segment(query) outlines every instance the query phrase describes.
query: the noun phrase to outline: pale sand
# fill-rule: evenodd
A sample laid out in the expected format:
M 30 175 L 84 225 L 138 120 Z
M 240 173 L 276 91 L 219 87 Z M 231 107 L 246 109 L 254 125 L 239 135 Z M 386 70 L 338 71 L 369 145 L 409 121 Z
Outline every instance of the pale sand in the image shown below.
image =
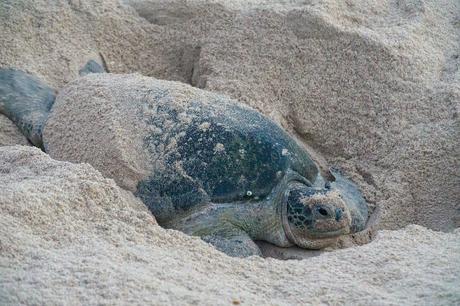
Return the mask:
M 0 147 L 0 189 L 5 192 L 0 193 L 0 238 L 0 305 L 30 304 L 53 305 L 63 304 L 70 305 L 78 304 L 231 305 L 239 302 L 246 305 L 338 304 L 361 305 L 400 305 L 433 304 L 454 305 L 460 302 L 458 287 L 460 280 L 460 231 L 449 233 L 436 232 L 413 225 L 397 231 L 382 230 L 373 242 L 364 246 L 345 249 L 300 261 L 282 261 L 257 257 L 246 259 L 231 258 L 217 251 L 199 239 L 159 227 L 141 202 L 116 186 L 112 180 L 104 178 L 89 165 L 54 161 L 34 147 Z
M 459 225 L 460 181 L 459 169 L 460 41 L 460 3 L 456 1 L 363 1 L 351 0 L 338 4 L 334 1 L 130 1 L 139 12 L 114 0 L 76 1 L 17 0 L 0 2 L 0 67 L 14 67 L 31 72 L 58 89 L 77 77 L 78 71 L 88 59 L 105 60 L 111 72 L 137 72 L 163 79 L 177 80 L 213 91 L 225 93 L 256 108 L 279 123 L 330 164 L 339 165 L 359 184 L 372 206 L 380 206 L 382 213 L 380 228 L 399 231 L 380 231 L 377 240 L 365 246 L 337 251 L 299 262 L 255 259 L 245 260 L 231 259 L 213 250 L 197 239 L 128 221 L 119 226 L 121 233 L 102 224 L 120 221 L 110 213 L 80 211 L 82 216 L 72 215 L 73 205 L 59 213 L 43 204 L 43 211 L 26 213 L 37 195 L 69 202 L 77 193 L 65 194 L 72 183 L 54 171 L 47 181 L 37 175 L 42 174 L 25 156 L 24 167 L 35 173 L 14 179 L 15 170 L 3 170 L 0 181 L 15 188 L 0 190 L 0 197 L 7 199 L 16 193 L 18 202 L 1 201 L 2 221 L 0 232 L 2 271 L 0 299 L 15 303 L 17 297 L 30 304 L 59 304 L 68 297 L 71 303 L 185 303 L 230 303 L 234 298 L 250 304 L 320 303 L 322 297 L 331 304 L 459 304 L 459 233 L 439 233 L 417 226 L 402 227 L 411 223 L 448 231 Z M 53 222 L 61 220 L 73 239 L 69 243 L 65 235 L 47 236 Z M 9 122 L 1 119 L 1 135 L 15 135 L 14 143 L 25 144 Z M 97 187 L 95 193 L 87 194 L 86 205 L 109 203 L 98 194 L 108 195 Z M 17 194 L 16 190 L 31 177 L 38 192 Z M 134 242 L 123 232 L 123 228 L 135 228 Z M 23 148 L 7 154 L 19 157 L 30 149 Z M 90 174 L 86 181 L 100 177 L 86 167 Z M 92 214 L 103 221 L 93 227 Z M 0 163 L 7 165 L 6 155 L 2 155 Z M 74 171 L 80 166 L 73 165 L 67 170 Z M 15 212 L 22 207 L 26 215 Z

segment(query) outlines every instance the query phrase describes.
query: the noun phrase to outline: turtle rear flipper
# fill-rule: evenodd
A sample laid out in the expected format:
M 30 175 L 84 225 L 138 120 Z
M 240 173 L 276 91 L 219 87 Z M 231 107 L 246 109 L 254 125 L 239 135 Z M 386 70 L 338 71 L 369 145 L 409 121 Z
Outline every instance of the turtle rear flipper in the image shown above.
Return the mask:
M 54 90 L 35 77 L 22 71 L 13 69 L 0 69 L 0 112 L 6 116 L 16 124 L 20 130 L 28 139 L 32 144 L 43 149 L 42 131 L 50 110 L 55 100 L 56 94 Z
M 107 72 L 103 65 L 99 64 L 97 61 L 93 60 L 89 60 L 79 71 L 79 76 L 85 76 L 92 73 L 105 73 Z
M 262 254 L 259 248 L 245 231 L 235 228 L 228 231 L 215 233 L 210 235 L 200 237 L 203 240 L 213 245 L 217 249 L 225 253 L 230 256 L 235 257 L 246 257 L 255 255 L 262 256 Z

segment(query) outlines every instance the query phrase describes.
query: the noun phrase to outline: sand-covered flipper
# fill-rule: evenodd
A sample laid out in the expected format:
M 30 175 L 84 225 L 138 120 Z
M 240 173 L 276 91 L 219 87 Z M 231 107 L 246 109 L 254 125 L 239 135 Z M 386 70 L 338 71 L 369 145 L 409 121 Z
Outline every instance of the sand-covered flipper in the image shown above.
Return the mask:
M 89 60 L 79 71 L 79 76 L 84 76 L 93 73 L 105 73 L 107 72 L 105 68 L 100 64 L 94 60 Z
M 56 94 L 55 90 L 45 84 L 37 78 L 23 71 L 12 69 L 0 69 L 0 112 L 13 121 L 32 144 L 43 149 L 42 131 L 50 110 L 55 100 Z
M 351 216 L 351 232 L 354 233 L 364 230 L 367 221 L 369 216 L 368 206 L 362 194 L 355 183 L 341 174 L 339 170 L 332 168 L 331 167 L 330 172 L 336 180 L 330 183 L 333 190 L 337 190 L 349 209 Z

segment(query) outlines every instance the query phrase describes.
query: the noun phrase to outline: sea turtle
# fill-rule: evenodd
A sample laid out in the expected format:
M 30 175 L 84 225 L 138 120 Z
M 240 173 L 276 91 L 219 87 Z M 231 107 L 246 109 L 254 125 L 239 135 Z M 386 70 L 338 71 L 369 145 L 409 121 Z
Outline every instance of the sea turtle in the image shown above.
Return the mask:
M 56 113 L 60 103 L 76 103 L 59 97 L 62 92 L 78 91 L 75 82 L 83 83 L 89 91 L 80 101 L 95 99 L 92 103 L 100 103 L 106 107 L 104 97 L 115 92 L 126 114 L 126 127 L 131 117 L 142 123 L 142 128 L 132 130 L 132 137 L 142 134 L 143 148 L 148 154 L 149 174 L 137 182 L 134 192 L 148 207 L 162 226 L 200 237 L 231 256 L 259 255 L 260 251 L 254 241 L 263 240 L 282 247 L 295 245 L 309 249 L 319 249 L 331 245 L 341 236 L 363 230 L 368 218 L 367 205 L 355 184 L 335 170 L 331 170 L 329 177 L 324 178 L 312 158 L 302 146 L 271 120 L 249 107 L 229 98 L 177 83 L 130 75 L 90 74 L 66 86 L 55 101 L 55 91 L 33 76 L 15 69 L 0 69 L 0 112 L 13 120 L 33 144 L 47 151 L 54 144 L 46 138 L 46 130 Z M 80 141 L 67 141 L 69 147 L 76 150 L 90 144 Z M 173 97 L 177 88 L 186 88 L 179 94 L 182 100 Z M 122 174 L 109 173 L 116 181 Z

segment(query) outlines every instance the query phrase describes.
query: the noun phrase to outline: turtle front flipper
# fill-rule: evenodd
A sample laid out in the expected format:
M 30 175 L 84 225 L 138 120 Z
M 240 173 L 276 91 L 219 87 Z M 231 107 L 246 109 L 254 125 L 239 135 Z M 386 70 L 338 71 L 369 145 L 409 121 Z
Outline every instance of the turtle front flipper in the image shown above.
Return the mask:
M 54 90 L 35 77 L 22 71 L 13 69 L 0 69 L 0 112 L 6 116 L 16 124 L 20 130 L 28 139 L 32 144 L 43 149 L 42 131 L 50 110 L 55 100 L 56 94 Z
M 237 228 L 222 230 L 213 234 L 200 237 L 203 239 L 203 240 L 213 245 L 214 247 L 230 256 L 235 257 L 246 257 L 256 255 L 261 257 L 262 254 L 259 248 L 246 232 L 242 230 Z
M 333 176 L 335 180 L 331 184 L 331 188 L 338 191 L 345 202 L 350 212 L 351 216 L 351 225 L 350 227 L 351 233 L 355 233 L 364 230 L 366 223 L 368 219 L 368 207 L 366 202 L 362 194 L 356 184 L 349 179 L 342 175 L 337 169 L 331 168 L 330 172 Z

